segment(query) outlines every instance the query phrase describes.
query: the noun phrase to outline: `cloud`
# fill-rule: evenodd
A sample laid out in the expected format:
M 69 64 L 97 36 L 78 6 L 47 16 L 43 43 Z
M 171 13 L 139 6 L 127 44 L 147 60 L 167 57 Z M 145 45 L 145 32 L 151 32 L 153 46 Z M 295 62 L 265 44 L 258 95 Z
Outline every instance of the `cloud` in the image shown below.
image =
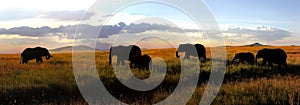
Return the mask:
M 58 43 L 67 42 L 71 40 L 76 39 L 76 44 L 80 44 L 84 45 L 88 44 L 89 46 L 93 45 L 93 42 L 97 41 L 96 48 L 102 49 L 106 49 L 110 47 L 113 43 L 118 44 L 127 45 L 135 43 L 139 40 L 144 40 L 138 43 L 142 44 L 146 48 L 153 48 L 154 44 L 149 44 L 154 41 L 156 46 L 164 45 L 160 47 L 165 47 L 166 43 L 161 40 L 148 40 L 146 39 L 152 36 L 160 37 L 164 40 L 167 40 L 175 44 L 181 43 L 194 42 L 199 42 L 203 43 L 205 39 L 205 36 L 203 32 L 198 30 L 183 30 L 179 28 L 166 25 L 154 24 L 145 23 L 135 24 L 126 25 L 125 23 L 121 22 L 115 25 L 95 26 L 84 24 L 75 25 L 61 26 L 57 28 L 51 28 L 46 26 L 40 28 L 22 27 L 18 27 L 7 29 L 0 29 L 0 35 L 5 34 L 4 38 L 14 37 L 12 35 L 26 36 L 25 38 L 31 37 L 40 38 L 46 39 L 50 37 L 54 37 L 58 39 L 58 40 L 53 41 Z M 140 38 L 147 38 L 145 39 L 138 39 Z M 24 41 L 20 43 L 25 43 Z
M 39 28 L 33 28 L 25 26 L 21 27 L 16 27 L 8 29 L 0 29 L 0 34 L 12 35 L 16 35 L 17 33 L 17 35 L 26 36 L 37 36 L 35 37 L 45 36 L 51 33 L 55 32 L 55 30 L 47 26 L 46 26 Z
M 53 11 L 43 12 L 41 17 L 43 18 L 47 18 L 54 19 L 62 21 L 72 21 L 87 20 L 91 18 L 91 17 L 95 15 L 95 13 L 91 12 L 87 12 L 84 10 L 78 10 L 76 11 Z M 84 16 L 84 17 L 81 16 L 85 15 Z
M 171 32 L 181 33 L 185 32 L 182 29 L 165 25 L 153 24 L 144 23 L 127 25 L 123 22 L 121 22 L 115 25 L 95 26 L 84 24 L 75 25 L 61 26 L 57 28 L 53 28 L 46 26 L 38 28 L 34 28 L 25 26 L 21 27 L 16 27 L 8 29 L 0 28 L 0 35 L 3 34 L 10 35 L 15 34 L 13 35 L 28 36 L 36 36 L 34 37 L 50 36 L 54 35 L 55 36 L 59 36 L 62 40 L 63 38 L 72 39 L 79 39 L 100 38 L 106 38 L 110 36 L 118 34 L 122 35 L 127 34 L 137 34 L 141 33 L 154 31 Z M 191 30 L 192 33 L 196 30 Z M 77 34 L 74 33 L 76 32 Z
M 151 35 L 164 36 L 168 38 L 177 42 L 181 42 L 180 38 L 184 36 L 188 36 L 193 42 L 207 42 L 208 38 L 205 33 L 201 30 L 183 30 L 179 28 L 166 25 L 154 24 L 146 23 L 132 24 L 126 25 L 123 21 L 115 25 L 108 25 L 102 26 L 100 25 L 96 26 L 84 24 L 75 25 L 61 26 L 57 28 L 53 28 L 46 26 L 38 28 L 24 27 L 18 27 L 7 29 L 0 28 L 0 35 L 6 35 L 1 37 L 3 38 L 5 37 L 9 38 L 9 35 L 15 35 L 35 37 L 41 37 L 56 36 L 60 40 L 68 39 L 69 40 L 75 39 L 83 41 L 85 40 L 89 41 L 91 39 L 101 39 L 101 41 L 109 44 L 114 41 L 114 39 L 119 37 L 123 40 L 129 40 L 134 39 L 134 37 Z M 228 43 L 237 44 L 247 44 L 255 42 L 273 42 L 283 40 L 291 36 L 292 33 L 286 30 L 270 27 L 260 26 L 262 27 L 248 28 L 231 27 L 226 30 L 224 30 L 222 35 L 217 35 L 224 37 Z M 214 38 L 210 36 L 209 38 Z M 16 37 L 12 36 L 10 37 Z
M 292 33 L 286 30 L 270 27 L 261 26 L 253 29 L 245 28 L 232 27 L 228 28 L 228 30 L 223 31 L 223 36 L 224 34 L 225 38 L 230 40 L 231 41 L 237 41 L 235 42 L 244 41 L 252 41 L 256 42 L 260 41 L 261 42 L 281 40 L 288 37 L 292 37 L 291 36 Z
M 152 30 L 159 31 L 165 31 L 178 32 L 182 32 L 180 33 L 185 32 L 181 29 L 176 27 L 173 27 L 165 25 L 153 24 L 145 23 L 142 23 L 138 24 L 130 24 L 130 25 L 125 27 L 124 30 L 128 33 L 140 33 Z

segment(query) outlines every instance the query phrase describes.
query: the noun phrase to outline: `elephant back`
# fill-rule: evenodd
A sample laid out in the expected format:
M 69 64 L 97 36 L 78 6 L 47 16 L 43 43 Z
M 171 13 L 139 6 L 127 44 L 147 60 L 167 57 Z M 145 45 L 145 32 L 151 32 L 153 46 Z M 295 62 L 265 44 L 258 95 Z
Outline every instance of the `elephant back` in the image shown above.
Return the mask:
M 31 59 L 35 58 L 35 53 L 33 48 L 26 48 L 21 54 L 21 56 L 22 58 Z
M 142 51 L 141 51 L 140 47 L 139 47 L 135 45 L 130 45 L 129 47 L 128 45 L 129 52 L 130 50 L 129 55 L 129 60 L 132 61 L 133 57 L 133 56 L 137 55 L 141 55 Z
M 199 58 L 202 57 L 205 59 L 206 59 L 206 48 L 201 44 L 195 44 L 195 46 L 197 50 Z
M 273 56 L 282 57 L 283 58 L 287 58 L 287 55 L 285 51 L 281 49 L 272 49 L 273 51 L 272 50 L 270 54 Z

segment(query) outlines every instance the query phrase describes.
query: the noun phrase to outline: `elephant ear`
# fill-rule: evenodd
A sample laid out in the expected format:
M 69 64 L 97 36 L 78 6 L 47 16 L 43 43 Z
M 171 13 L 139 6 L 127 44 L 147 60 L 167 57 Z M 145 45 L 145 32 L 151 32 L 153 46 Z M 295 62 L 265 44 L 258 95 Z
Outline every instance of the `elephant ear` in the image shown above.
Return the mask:
M 234 55 L 233 60 L 238 59 L 240 57 L 238 55 L 240 54 L 235 54 L 235 57 Z
M 239 54 L 235 54 L 234 58 L 238 58 L 239 56 Z
M 188 44 L 187 44 L 183 46 L 183 50 L 186 51 L 188 51 L 191 46 Z
M 180 44 L 177 50 L 179 52 L 183 50 L 183 44 Z
M 263 49 L 258 51 L 257 55 L 255 56 L 260 58 L 268 56 L 270 52 L 270 49 L 265 48 Z
M 264 50 L 263 48 L 263 56 L 267 56 L 268 54 L 272 53 L 271 49 L 269 49 L 265 48 Z

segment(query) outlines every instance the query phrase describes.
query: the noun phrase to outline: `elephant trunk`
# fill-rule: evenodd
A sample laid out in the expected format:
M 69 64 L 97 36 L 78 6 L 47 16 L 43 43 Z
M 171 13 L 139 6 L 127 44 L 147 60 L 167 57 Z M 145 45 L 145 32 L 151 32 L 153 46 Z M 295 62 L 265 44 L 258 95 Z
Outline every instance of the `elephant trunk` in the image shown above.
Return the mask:
M 237 58 L 235 57 L 234 57 L 231 62 L 233 65 L 234 63 Z
M 178 51 L 176 51 L 176 57 L 179 58 L 180 57 L 178 53 Z
M 203 56 L 203 57 L 205 61 L 207 60 L 205 52 Z
M 109 54 L 109 65 L 111 65 L 112 61 L 111 62 L 112 56 L 111 58 L 112 49 L 111 47 Z
M 47 60 L 51 58 L 52 57 L 49 53 L 47 56 L 46 54 L 46 58 Z

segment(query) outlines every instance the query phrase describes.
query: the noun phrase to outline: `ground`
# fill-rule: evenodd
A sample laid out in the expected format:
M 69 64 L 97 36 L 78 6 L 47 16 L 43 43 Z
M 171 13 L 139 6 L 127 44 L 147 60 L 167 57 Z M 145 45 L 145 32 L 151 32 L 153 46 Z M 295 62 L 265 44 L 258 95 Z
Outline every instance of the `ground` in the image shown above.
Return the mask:
M 263 46 L 253 47 L 249 46 L 247 47 L 226 47 L 226 52 L 228 63 L 226 66 L 225 77 L 219 92 L 214 100 L 212 104 L 283 104 L 295 104 L 300 103 L 300 92 L 299 88 L 300 84 L 300 47 L 296 46 Z M 20 54 L 0 54 L 0 104 L 87 104 L 81 94 L 76 83 L 72 68 L 72 53 L 55 53 L 51 59 L 46 61 L 43 63 L 36 64 L 34 60 L 30 60 L 28 64 L 19 64 L 20 60 Z M 154 49 L 150 50 L 143 50 L 143 54 L 149 54 L 152 58 L 159 57 L 165 61 L 167 66 L 167 73 L 163 82 L 156 88 L 150 91 L 142 92 L 130 89 L 120 83 L 112 71 L 112 66 L 108 64 L 108 52 L 106 51 L 95 52 L 95 63 L 100 77 L 106 88 L 114 97 L 128 104 L 153 104 L 161 101 L 167 98 L 176 87 L 180 76 L 180 60 L 175 57 L 175 49 Z M 263 67 L 245 64 L 235 65 L 230 64 L 234 54 L 241 52 L 251 52 L 255 55 L 261 48 L 281 48 L 286 51 L 288 55 L 287 62 L 291 70 L 279 70 L 268 67 Z M 200 63 L 200 77 L 195 91 L 191 98 L 189 99 L 188 104 L 198 104 L 206 88 L 209 77 L 211 66 L 211 60 Z M 140 72 L 136 69 L 132 69 L 133 74 L 137 77 L 143 79 L 147 78 L 151 73 L 145 70 Z M 210 48 L 207 48 L 207 53 L 208 59 L 210 59 Z M 180 96 L 178 96 L 178 100 L 180 101 Z

